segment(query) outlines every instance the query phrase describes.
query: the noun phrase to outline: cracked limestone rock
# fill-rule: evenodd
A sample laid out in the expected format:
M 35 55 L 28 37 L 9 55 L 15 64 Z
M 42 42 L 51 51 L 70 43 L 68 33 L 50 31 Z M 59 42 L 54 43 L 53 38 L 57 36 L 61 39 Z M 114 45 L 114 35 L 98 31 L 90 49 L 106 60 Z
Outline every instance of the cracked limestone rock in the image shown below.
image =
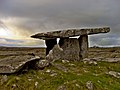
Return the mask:
M 89 90 L 95 90 L 93 89 L 93 85 L 92 81 L 88 81 L 87 83 L 86 81 L 86 86 L 88 89 Z

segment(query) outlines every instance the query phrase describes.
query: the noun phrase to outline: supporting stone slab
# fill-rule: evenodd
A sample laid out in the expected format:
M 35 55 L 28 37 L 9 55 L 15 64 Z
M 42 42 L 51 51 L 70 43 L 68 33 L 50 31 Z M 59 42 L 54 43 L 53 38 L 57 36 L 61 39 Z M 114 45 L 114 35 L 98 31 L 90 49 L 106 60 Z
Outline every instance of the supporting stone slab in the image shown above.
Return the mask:
M 87 58 L 88 56 L 88 35 L 81 35 L 78 40 L 79 40 L 80 50 L 80 57 L 83 58 Z
M 80 59 L 79 55 L 80 53 L 79 40 L 76 38 L 62 38 L 59 40 L 59 44 L 55 45 L 51 51 L 50 49 L 50 51 L 46 58 L 51 61 L 51 60 L 55 60 L 59 59 L 64 60 L 79 61 Z
M 77 38 L 61 38 L 59 42 L 60 47 L 64 50 L 63 51 L 61 54 L 61 59 L 66 60 L 70 60 L 74 61 L 78 60 L 76 61 L 80 60 L 79 53 L 80 51 L 79 42 Z

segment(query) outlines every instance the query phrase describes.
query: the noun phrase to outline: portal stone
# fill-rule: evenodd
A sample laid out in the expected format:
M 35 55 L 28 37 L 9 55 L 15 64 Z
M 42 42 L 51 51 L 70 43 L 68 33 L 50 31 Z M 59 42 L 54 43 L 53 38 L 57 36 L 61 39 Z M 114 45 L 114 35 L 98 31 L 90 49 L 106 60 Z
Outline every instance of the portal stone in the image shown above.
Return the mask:
M 61 54 L 63 53 L 63 49 L 61 48 L 60 48 L 59 44 L 58 44 L 54 45 L 54 46 L 52 50 L 51 49 L 48 55 L 46 56 L 46 60 L 52 61 L 61 59 Z
M 65 60 L 69 60 L 76 61 L 80 60 L 79 54 L 80 54 L 79 40 L 76 38 L 61 38 L 60 37 L 59 44 L 55 45 L 52 50 L 51 49 L 49 53 L 46 57 L 46 59 L 51 61 L 52 60 L 59 60 L 57 59 Z
M 87 58 L 88 56 L 88 35 L 81 35 L 78 40 L 79 40 L 80 50 L 80 57 L 83 58 Z
M 78 39 L 74 38 L 61 38 L 59 42 L 60 47 L 64 50 L 63 51 L 61 54 L 61 59 L 64 60 L 72 60 L 73 61 L 80 60 L 79 53 L 80 52 L 79 43 Z

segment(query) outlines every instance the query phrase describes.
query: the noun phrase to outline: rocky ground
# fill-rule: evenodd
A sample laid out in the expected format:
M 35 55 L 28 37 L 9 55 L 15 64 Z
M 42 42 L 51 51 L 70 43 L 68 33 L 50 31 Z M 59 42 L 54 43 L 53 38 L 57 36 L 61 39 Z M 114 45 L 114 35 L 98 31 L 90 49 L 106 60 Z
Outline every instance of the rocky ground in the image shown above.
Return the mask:
M 36 70 L 32 69 L 30 69 L 30 70 L 18 73 L 9 75 L 1 74 L 0 77 L 0 90 L 120 90 L 120 49 L 119 47 L 115 48 L 98 48 L 94 47 L 96 48 L 90 48 L 89 51 L 89 57 L 82 60 L 78 62 L 69 61 L 65 60 L 58 60 L 51 63 L 50 64 L 50 65 L 44 68 Z M 2 59 L 6 57 L 13 56 L 17 55 L 17 56 L 21 55 L 25 55 L 34 54 L 44 58 L 45 54 L 45 49 L 43 48 L 11 48 L 1 47 L 0 50 L 0 58 Z

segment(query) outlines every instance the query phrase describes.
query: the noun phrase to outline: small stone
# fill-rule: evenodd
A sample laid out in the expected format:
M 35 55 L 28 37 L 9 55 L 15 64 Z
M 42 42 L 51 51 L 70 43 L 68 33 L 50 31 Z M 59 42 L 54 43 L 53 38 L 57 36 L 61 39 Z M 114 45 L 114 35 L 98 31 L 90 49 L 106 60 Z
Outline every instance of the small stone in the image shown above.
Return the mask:
M 110 71 L 106 74 L 108 74 L 115 77 L 116 78 L 120 78 L 120 73 L 118 72 L 112 71 Z
M 14 79 L 19 80 L 20 80 L 20 77 L 17 77 Z
M 88 62 L 91 66 L 91 64 L 97 65 L 97 62 L 95 61 L 90 61 Z
M 86 62 L 88 61 L 83 61 L 84 64 L 88 63 Z
M 32 81 L 32 79 L 28 79 L 28 81 Z
M 65 67 L 59 64 L 56 64 L 52 63 L 50 64 L 59 70 L 61 70 L 66 73 L 67 71 L 68 73 L 68 69 Z
M 87 83 L 86 81 L 86 86 L 88 90 L 93 90 L 93 85 L 92 81 L 88 81 Z
M 18 85 L 15 84 L 13 84 L 12 87 L 14 88 Z
M 76 86 L 76 87 L 80 88 L 80 85 L 79 84 L 75 84 Z
M 62 85 L 58 87 L 57 90 L 67 90 L 65 85 Z
M 94 65 L 97 65 L 97 62 L 94 61 L 94 63 L 93 61 Z
M 101 83 L 101 81 L 99 80 L 96 82 Z
M 46 72 L 49 73 L 52 71 L 49 69 L 47 69 Z
M 57 76 L 57 73 L 54 73 L 50 75 L 52 77 Z
M 75 64 L 69 63 L 70 66 L 77 66 Z
M 93 73 L 94 76 L 99 76 L 99 74 L 97 74 Z
M 38 82 L 35 82 L 35 87 L 39 86 L 38 85 Z
M 90 59 L 88 58 L 84 58 L 83 61 L 90 61 Z
M 1 79 L 1 84 L 2 84 L 8 80 L 8 79 L 7 75 L 3 75 Z
M 79 76 L 83 74 L 78 73 L 77 75 Z
M 35 65 L 36 69 L 42 69 L 48 66 L 49 66 L 49 61 L 47 60 L 39 60 L 38 63 L 37 61 Z
M 6 82 L 8 78 L 7 75 L 3 75 L 2 79 L 3 79 L 4 82 Z
M 62 60 L 62 63 L 69 63 L 69 61 L 67 60 Z

